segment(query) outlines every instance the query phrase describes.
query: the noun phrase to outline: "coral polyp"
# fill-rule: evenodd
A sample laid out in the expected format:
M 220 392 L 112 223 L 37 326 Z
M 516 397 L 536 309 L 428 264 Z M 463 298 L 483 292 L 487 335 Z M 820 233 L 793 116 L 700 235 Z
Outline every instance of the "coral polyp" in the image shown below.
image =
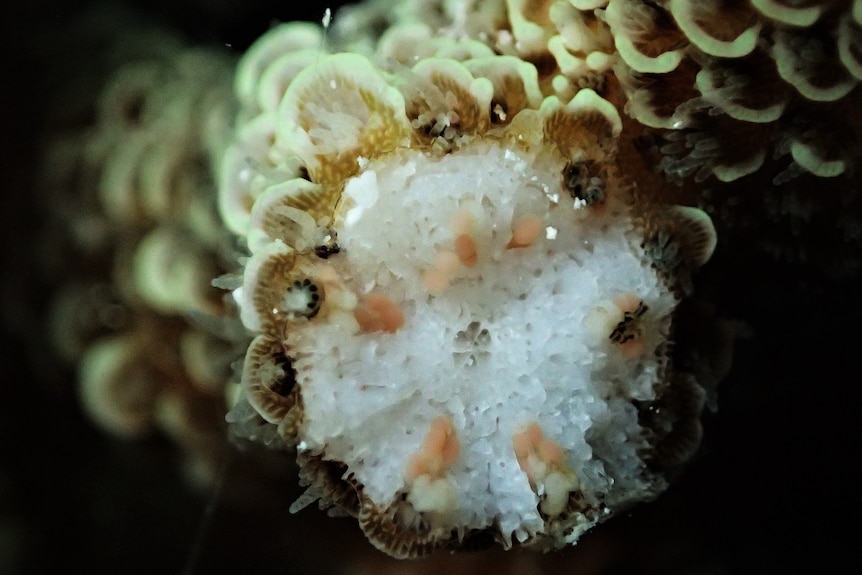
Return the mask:
M 667 206 L 642 193 L 617 159 L 622 121 L 615 105 L 587 86 L 567 97 L 545 93 L 535 65 L 504 55 L 417 58 L 411 66 L 378 64 L 363 54 L 320 54 L 285 83 L 275 116 L 266 110 L 240 124 L 233 149 L 242 151 L 248 128 L 271 118 L 270 136 L 251 147 L 244 165 L 230 152 L 223 165 L 222 207 L 246 239 L 250 255 L 244 265 L 242 285 L 232 292 L 246 328 L 258 334 L 248 353 L 242 381 L 245 394 L 229 418 L 237 435 L 259 434 L 260 418 L 277 429 L 278 442 L 296 448 L 308 492 L 293 509 L 312 503 L 353 515 L 372 544 L 395 557 L 414 557 L 439 549 L 458 549 L 482 541 L 547 550 L 571 544 L 594 525 L 637 502 L 652 499 L 666 487 L 664 450 L 675 440 L 689 455 L 699 439 L 699 410 L 657 417 L 655 408 L 692 377 L 677 370 L 671 354 L 675 309 L 690 288 L 692 273 L 710 258 L 716 240 L 710 219 L 696 209 Z M 273 30 L 239 67 L 246 82 L 271 44 L 286 43 Z M 267 70 L 258 73 L 257 89 L 270 95 Z

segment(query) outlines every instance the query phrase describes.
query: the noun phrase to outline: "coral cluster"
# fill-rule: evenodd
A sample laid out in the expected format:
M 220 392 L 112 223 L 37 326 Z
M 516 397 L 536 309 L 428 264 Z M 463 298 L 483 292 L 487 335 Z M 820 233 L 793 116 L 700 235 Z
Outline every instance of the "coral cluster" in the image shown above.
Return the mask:
M 494 543 L 548 549 L 574 543 L 588 528 L 635 503 L 656 497 L 666 486 L 666 474 L 685 462 L 698 446 L 706 383 L 684 369 L 673 345 L 678 304 L 692 293 L 694 271 L 709 259 L 716 244 L 711 219 L 694 207 L 668 205 L 663 195 L 639 182 L 643 168 L 625 160 L 637 131 L 623 129 L 624 92 L 613 74 L 616 57 L 613 38 L 594 2 L 373 2 L 339 13 L 327 33 L 306 23 L 275 27 L 250 48 L 237 68 L 235 91 L 241 105 L 234 139 L 220 166 L 219 209 L 228 228 L 244 239 L 250 254 L 232 291 L 243 323 L 255 336 L 245 355 L 241 399 L 228 416 L 235 434 L 295 448 L 307 492 L 292 509 L 312 503 L 355 516 L 371 543 L 395 557 L 414 557 L 438 549 L 474 548 Z

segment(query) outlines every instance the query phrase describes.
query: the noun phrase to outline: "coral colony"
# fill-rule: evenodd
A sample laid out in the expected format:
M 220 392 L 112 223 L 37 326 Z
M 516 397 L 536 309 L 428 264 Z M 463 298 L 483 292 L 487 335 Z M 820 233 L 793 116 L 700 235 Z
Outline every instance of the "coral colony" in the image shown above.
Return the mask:
M 862 2 L 696 2 L 691 0 L 449 1 L 375 0 L 343 9 L 321 25 L 290 23 L 275 26 L 251 46 L 234 68 L 206 51 L 187 48 L 118 69 L 102 97 L 98 126 L 77 136 L 89 152 L 65 155 L 97 183 L 98 196 L 82 200 L 80 210 L 105 226 L 103 238 L 79 238 L 79 243 L 132 255 L 115 257 L 115 297 L 131 317 L 97 337 L 90 325 L 71 338 L 68 317 L 84 298 L 74 290 L 58 307 L 63 341 L 79 341 L 82 393 L 89 411 L 110 430 L 132 435 L 155 421 L 177 437 L 203 437 L 191 414 L 205 397 L 223 396 L 231 436 L 294 451 L 306 491 L 291 511 L 316 503 L 330 512 L 354 516 L 371 543 L 396 558 L 496 544 L 548 550 L 575 543 L 585 531 L 631 505 L 656 497 L 699 445 L 701 411 L 727 364 L 677 345 L 680 303 L 695 296 L 695 272 L 711 258 L 717 236 L 696 183 L 710 179 L 728 183 L 769 167 L 776 184 L 799 177 L 834 178 L 845 171 L 855 150 L 832 132 L 805 128 L 849 106 L 845 98 L 862 76 Z M 154 349 L 179 344 L 171 364 Z M 751 90 L 751 84 L 768 81 L 776 90 Z M 198 315 L 192 326 L 180 318 L 191 309 Z M 233 377 L 225 365 L 239 355 Z M 200 441 L 185 446 L 200 457 Z

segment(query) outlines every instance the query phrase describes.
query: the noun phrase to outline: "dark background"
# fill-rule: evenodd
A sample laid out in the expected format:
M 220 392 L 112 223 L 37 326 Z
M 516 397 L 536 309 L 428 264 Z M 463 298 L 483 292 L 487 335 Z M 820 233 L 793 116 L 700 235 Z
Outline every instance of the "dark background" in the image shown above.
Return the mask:
M 260 485 L 233 485 L 234 470 L 259 463 L 259 454 L 233 453 L 224 484 L 217 494 L 196 492 L 183 481 L 172 445 L 161 437 L 129 443 L 107 437 L 80 414 L 69 371 L 52 363 L 48 350 L 41 352 L 38 319 L 47 294 L 38 282 L 30 286 L 32 232 L 41 228 L 43 204 L 32 199 L 47 85 L 38 43 L 45 30 L 61 25 L 89 3 L 41 0 L 4 7 L 0 23 L 3 71 L 0 88 L 0 180 L 4 314 L 0 387 L 0 575 L 80 570 L 92 574 L 197 573 L 357 573 L 375 557 L 351 520 L 329 519 L 313 508 L 291 516 L 286 509 L 299 492 L 289 464 L 276 456 L 266 465 Z M 588 533 L 575 548 L 541 558 L 538 567 L 542 573 L 666 574 L 829 573 L 857 553 L 862 475 L 854 465 L 860 454 L 859 402 L 862 314 L 862 286 L 858 272 L 832 277 L 809 265 L 776 263 L 731 237 L 722 239 L 715 257 L 698 278 L 698 289 L 713 299 L 724 316 L 744 320 L 753 335 L 738 342 L 732 371 L 719 388 L 717 413 L 706 415 L 704 447 L 673 487 L 657 499 Z M 274 22 L 300 19 L 319 20 L 327 3 L 225 0 L 135 1 L 145 17 L 174 26 L 199 44 L 226 45 L 238 54 Z M 481 558 L 457 556 L 438 569 L 450 572 L 462 567 L 478 572 Z M 380 561 L 376 572 L 391 572 L 392 562 Z M 402 572 L 431 572 L 401 563 Z M 515 562 L 521 555 L 515 552 L 502 556 Z M 490 553 L 487 564 L 499 560 L 500 553 Z

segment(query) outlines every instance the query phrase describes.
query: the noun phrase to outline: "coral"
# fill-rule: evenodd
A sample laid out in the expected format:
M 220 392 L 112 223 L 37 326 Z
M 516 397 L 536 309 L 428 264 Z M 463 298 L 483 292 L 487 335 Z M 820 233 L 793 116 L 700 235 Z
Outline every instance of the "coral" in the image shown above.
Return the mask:
M 354 516 L 371 544 L 396 557 L 417 557 L 436 550 L 475 547 L 480 542 L 548 549 L 574 544 L 585 531 L 623 509 L 655 497 L 667 487 L 666 477 L 689 458 L 700 442 L 700 413 L 717 376 L 709 366 L 700 366 L 701 384 L 673 350 L 677 306 L 693 292 L 693 276 L 716 248 L 715 231 L 709 217 L 695 207 L 671 205 L 666 196 L 638 183 L 643 167 L 625 162 L 626 146 L 642 132 L 624 126 L 620 85 L 613 75 L 614 39 L 597 14 L 564 2 L 487 2 L 477 11 L 470 2 L 404 3 L 371 2 L 338 14 L 326 42 L 306 24 L 277 25 L 252 46 L 238 65 L 234 92 L 241 103 L 233 140 L 220 167 L 219 207 L 227 227 L 245 241 L 251 256 L 243 260 L 242 283 L 231 290 L 244 326 L 257 335 L 246 353 L 241 397 L 228 417 L 234 434 L 296 449 L 307 493 L 293 507 L 294 512 L 318 499 L 321 507 Z
M 549 550 L 575 543 L 585 531 L 632 505 L 655 498 L 699 447 L 701 414 L 728 368 L 733 333 L 698 302 L 697 273 L 715 252 L 717 232 L 739 242 L 762 221 L 786 222 L 801 234 L 816 233 L 811 214 L 839 214 L 836 241 L 858 245 L 855 188 L 848 184 L 857 154 L 858 121 L 838 122 L 857 103 L 859 12 L 849 2 L 537 1 L 516 0 L 405 2 L 374 0 L 341 9 L 325 27 L 303 21 L 274 25 L 237 60 L 168 38 L 151 49 L 146 30 L 107 66 L 92 111 L 48 146 L 45 189 L 71 199 L 55 211 L 60 230 L 91 265 L 60 291 L 52 317 L 57 349 L 79 369 L 81 397 L 92 418 L 114 434 L 135 437 L 157 427 L 184 447 L 205 478 L 212 479 L 212 439 L 222 432 L 225 411 L 231 437 L 295 452 L 306 493 L 293 507 L 294 512 L 315 501 L 332 513 L 352 515 L 373 546 L 400 558 L 491 543 Z M 808 186 L 838 191 L 830 201 L 812 202 Z M 766 183 L 769 189 L 743 197 L 752 186 Z M 804 248 L 777 246 L 802 259 Z

